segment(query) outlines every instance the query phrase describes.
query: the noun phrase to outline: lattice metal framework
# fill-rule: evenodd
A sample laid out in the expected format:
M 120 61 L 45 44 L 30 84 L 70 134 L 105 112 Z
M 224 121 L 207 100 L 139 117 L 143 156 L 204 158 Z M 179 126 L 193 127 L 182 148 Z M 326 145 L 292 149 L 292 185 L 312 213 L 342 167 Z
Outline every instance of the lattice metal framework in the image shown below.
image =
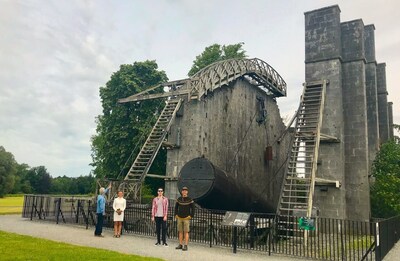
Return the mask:
M 190 78 L 164 83 L 148 89 L 142 92 L 119 100 L 120 103 L 145 100 L 173 96 L 184 95 L 188 95 L 190 99 L 195 98 L 199 99 L 216 89 L 228 84 L 241 77 L 247 80 L 252 84 L 257 86 L 271 96 L 276 97 L 286 96 L 286 83 L 280 75 L 267 63 L 257 58 L 250 59 L 232 59 L 214 63 L 202 69 Z M 168 92 L 150 94 L 149 92 L 161 87 L 169 88 Z
M 268 93 L 276 97 L 286 96 L 286 83 L 273 67 L 267 63 L 257 58 L 251 59 L 233 59 L 221 61 L 204 68 L 198 72 L 192 77 L 190 79 L 191 88 L 198 94 L 199 98 L 211 91 L 222 86 L 227 85 L 238 78 L 243 76 L 251 83 L 261 88 Z

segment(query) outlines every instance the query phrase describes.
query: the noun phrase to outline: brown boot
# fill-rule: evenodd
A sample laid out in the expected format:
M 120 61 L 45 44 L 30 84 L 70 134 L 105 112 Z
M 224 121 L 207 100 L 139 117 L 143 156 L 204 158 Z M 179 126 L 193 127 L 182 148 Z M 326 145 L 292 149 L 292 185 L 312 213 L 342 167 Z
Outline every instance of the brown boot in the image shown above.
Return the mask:
M 188 246 L 187 245 L 183 245 L 182 251 L 187 251 L 188 250 Z
M 182 249 L 184 247 L 180 244 L 174 249 Z

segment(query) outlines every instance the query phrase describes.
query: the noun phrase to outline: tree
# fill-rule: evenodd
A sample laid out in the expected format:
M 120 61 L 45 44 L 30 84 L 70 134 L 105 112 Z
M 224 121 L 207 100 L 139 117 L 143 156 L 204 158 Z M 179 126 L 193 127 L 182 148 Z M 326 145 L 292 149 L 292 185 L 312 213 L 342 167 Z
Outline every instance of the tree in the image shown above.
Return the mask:
M 400 144 L 395 142 L 394 140 L 390 140 L 381 146 L 380 150 L 377 155 L 373 165 L 373 176 L 375 180 L 371 186 L 371 203 L 372 213 L 374 217 L 390 217 L 396 215 L 400 215 Z
M 394 130 L 398 130 L 396 131 L 400 133 L 400 125 L 396 124 L 393 124 L 393 125 Z M 400 144 L 400 137 L 395 135 L 394 136 L 394 141 L 398 144 Z
M 45 167 L 44 166 L 40 166 L 38 167 L 34 167 L 28 170 L 27 176 L 26 178 L 29 182 L 31 186 L 34 193 L 41 194 L 48 194 L 50 191 L 51 186 L 52 178 Z
M 218 44 L 214 44 L 205 48 L 205 50 L 199 55 L 195 57 L 197 58 L 193 61 L 193 65 L 188 73 L 188 76 L 192 76 L 203 68 L 209 65 L 218 61 L 235 58 L 246 58 L 246 52 L 242 49 L 244 42 L 230 45 L 224 45 L 222 46 Z
M 30 168 L 29 165 L 28 165 L 24 163 L 20 164 L 16 163 L 16 168 L 15 181 L 14 186 L 11 192 L 12 194 L 21 193 L 32 193 L 32 188 L 29 181 L 27 178 L 28 172 Z
M 4 197 L 4 195 L 12 191 L 14 185 L 14 181 L 17 163 L 16 162 L 13 155 L 5 150 L 4 147 L 0 146 L 0 198 Z
M 96 188 L 95 178 L 91 175 L 90 174 L 87 176 L 79 176 L 79 177 L 74 179 L 74 182 L 78 191 L 78 194 L 84 195 L 85 194 L 89 194 L 94 192 Z
M 152 127 L 156 120 L 157 112 L 161 111 L 165 104 L 164 100 L 150 100 L 139 102 L 133 102 L 122 104 L 118 104 L 118 99 L 126 97 L 142 91 L 163 82 L 167 81 L 167 77 L 164 71 L 158 70 L 158 66 L 155 61 L 145 61 L 132 64 L 121 65 L 119 71 L 115 72 L 105 86 L 100 88 L 100 96 L 103 108 L 103 114 L 97 117 L 96 121 L 97 125 L 96 131 L 96 135 L 92 137 L 92 155 L 95 178 L 123 178 L 127 172 L 135 157 L 138 153 Z M 159 89 L 154 91 L 162 91 L 162 87 Z

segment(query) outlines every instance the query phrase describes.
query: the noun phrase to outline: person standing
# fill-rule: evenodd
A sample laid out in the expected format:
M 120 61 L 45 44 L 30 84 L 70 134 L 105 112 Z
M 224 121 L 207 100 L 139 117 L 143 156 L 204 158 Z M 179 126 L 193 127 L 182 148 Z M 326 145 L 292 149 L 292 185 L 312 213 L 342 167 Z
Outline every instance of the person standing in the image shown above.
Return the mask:
M 99 194 L 97 198 L 97 207 L 96 209 L 97 221 L 95 230 L 94 235 L 98 237 L 104 237 L 102 234 L 103 222 L 105 214 L 105 206 L 106 200 L 104 196 L 108 192 L 111 187 L 111 182 L 108 187 L 106 189 L 103 187 L 102 186 L 99 190 Z
M 179 237 L 179 245 L 175 249 L 181 249 L 184 251 L 188 251 L 188 246 L 190 227 L 190 221 L 194 216 L 194 202 L 188 195 L 188 187 L 183 187 L 181 191 L 181 197 L 178 198 L 175 205 L 175 209 L 174 213 L 177 220 L 177 224 Z
M 114 199 L 113 205 L 114 213 L 113 217 L 114 223 L 114 237 L 120 238 L 122 227 L 122 223 L 124 219 L 124 211 L 126 207 L 126 201 L 123 197 L 123 193 L 122 191 L 118 191 L 117 196 L 118 194 L 118 197 Z
M 161 245 L 160 234 L 162 234 L 162 238 L 163 246 L 168 246 L 166 239 L 167 224 L 168 206 L 169 205 L 168 198 L 163 195 L 163 189 L 159 188 L 157 192 L 158 196 L 153 199 L 152 204 L 152 221 L 155 221 L 156 225 L 157 241 L 155 245 L 157 245 L 155 246 Z

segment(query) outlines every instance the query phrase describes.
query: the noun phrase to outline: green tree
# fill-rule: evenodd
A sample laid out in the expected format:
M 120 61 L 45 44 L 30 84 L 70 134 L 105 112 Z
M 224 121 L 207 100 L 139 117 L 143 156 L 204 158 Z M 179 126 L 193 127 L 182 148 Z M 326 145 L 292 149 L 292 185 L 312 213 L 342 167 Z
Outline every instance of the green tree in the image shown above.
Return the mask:
M 70 188 L 75 186 L 73 184 L 72 178 L 68 177 L 64 175 L 65 176 L 57 177 L 53 178 L 52 180 L 50 192 L 53 194 L 75 194 L 70 192 L 73 190 Z
M 77 193 L 82 195 L 86 194 L 90 194 L 94 192 L 96 188 L 95 178 L 91 175 L 90 174 L 87 176 L 80 176 L 76 178 L 74 178 L 74 183 L 76 183 L 76 186 L 78 191 Z
M 400 144 L 395 142 L 394 140 L 391 140 L 382 145 L 377 155 L 373 165 L 373 173 L 374 181 L 371 186 L 371 203 L 372 213 L 374 217 L 390 217 L 396 215 L 400 215 Z
M 246 58 L 246 52 L 242 49 L 244 42 L 230 45 L 224 45 L 222 46 L 218 44 L 214 44 L 205 48 L 205 50 L 199 55 L 195 57 L 197 58 L 193 61 L 193 65 L 188 73 L 188 76 L 192 76 L 203 68 L 209 65 L 218 61 L 235 58 Z
M 13 155 L 5 150 L 4 147 L 0 146 L 0 198 L 4 196 L 6 194 L 12 191 L 14 185 L 14 181 L 16 170 L 16 166 L 17 164 L 15 160 Z
M 396 124 L 393 124 L 394 131 L 395 130 L 397 130 L 400 134 L 400 125 Z M 398 144 L 400 144 L 400 137 L 395 135 L 394 136 L 394 141 Z
M 165 104 L 164 100 L 150 100 L 139 102 L 131 102 L 123 104 L 118 104 L 118 99 L 126 97 L 142 91 L 163 82 L 167 81 L 167 77 L 164 71 L 160 71 L 155 61 L 145 61 L 132 64 L 121 65 L 118 71 L 112 74 L 111 79 L 107 82 L 105 87 L 100 87 L 100 94 L 103 110 L 103 114 L 97 117 L 96 122 L 97 123 L 96 134 L 92 138 L 92 155 L 95 178 L 114 178 L 118 177 L 121 179 L 125 176 L 129 168 L 144 142 L 152 126 L 156 120 L 157 113 L 161 111 Z M 162 91 L 162 87 L 154 91 Z
M 18 164 L 17 162 L 16 168 L 15 181 L 14 186 L 11 192 L 12 194 L 21 193 L 32 193 L 32 188 L 29 181 L 27 178 L 28 172 L 30 168 L 29 165 L 25 164 L 26 163 Z
M 44 166 L 40 166 L 38 167 L 34 167 L 28 170 L 26 178 L 29 182 L 31 186 L 34 193 L 41 194 L 48 194 L 50 191 L 51 186 L 52 178 L 45 167 Z

